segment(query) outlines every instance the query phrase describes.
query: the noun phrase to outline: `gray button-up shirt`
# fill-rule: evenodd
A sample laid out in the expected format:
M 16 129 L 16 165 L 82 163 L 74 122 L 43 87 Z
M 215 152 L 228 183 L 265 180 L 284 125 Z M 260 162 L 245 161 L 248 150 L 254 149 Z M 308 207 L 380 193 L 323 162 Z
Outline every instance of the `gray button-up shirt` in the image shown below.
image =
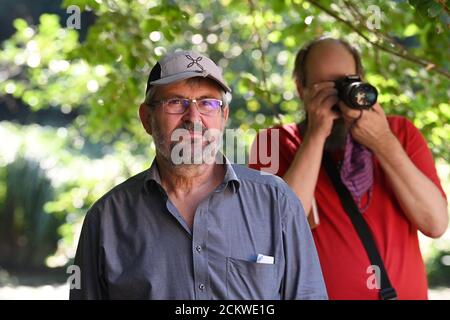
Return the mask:
M 223 182 L 197 207 L 192 231 L 187 225 L 162 188 L 156 160 L 151 168 L 129 179 L 113 189 L 94 204 L 86 216 L 76 254 L 75 263 L 81 270 L 81 289 L 71 289 L 70 299 L 326 299 L 327 295 L 316 250 L 303 209 L 297 197 L 280 178 L 226 162 L 226 172 Z M 270 256 L 264 258 L 268 263 L 257 263 L 258 255 Z

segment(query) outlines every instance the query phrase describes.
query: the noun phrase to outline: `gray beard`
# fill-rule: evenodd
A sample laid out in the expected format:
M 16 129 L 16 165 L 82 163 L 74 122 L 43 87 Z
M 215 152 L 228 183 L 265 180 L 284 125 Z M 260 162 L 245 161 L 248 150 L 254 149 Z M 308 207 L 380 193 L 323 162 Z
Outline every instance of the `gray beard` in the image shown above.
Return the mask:
M 200 162 L 203 158 L 204 154 L 203 153 L 207 147 L 212 153 L 208 154 L 212 160 L 217 159 L 220 149 L 220 142 L 222 141 L 224 132 L 221 130 L 221 135 L 216 138 L 218 144 L 215 148 L 212 144 L 207 144 L 201 148 L 201 154 L 193 153 L 191 156 L 189 164 L 175 164 L 172 160 L 172 150 L 178 142 L 166 141 L 165 137 L 162 130 L 153 117 L 151 124 L 153 129 L 153 133 L 152 133 L 156 151 L 156 155 L 162 160 L 164 161 L 174 168 L 181 169 L 186 169 L 199 167 Z M 179 127 L 187 129 L 191 127 L 187 125 L 184 126 Z M 222 125 L 224 124 L 224 120 L 222 117 Z M 196 157 L 199 159 L 201 160 L 197 160 Z

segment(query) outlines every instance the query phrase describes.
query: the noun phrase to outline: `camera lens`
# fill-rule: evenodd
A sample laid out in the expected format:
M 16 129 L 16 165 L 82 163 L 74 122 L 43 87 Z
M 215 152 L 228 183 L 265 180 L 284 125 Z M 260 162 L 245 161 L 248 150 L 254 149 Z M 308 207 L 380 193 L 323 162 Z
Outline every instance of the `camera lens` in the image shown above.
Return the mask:
M 376 88 L 368 83 L 362 82 L 358 75 L 354 75 L 352 76 L 348 76 L 335 80 L 335 86 L 338 91 L 338 95 L 339 99 L 343 101 L 348 107 L 355 109 L 369 109 L 375 104 L 377 100 L 378 92 Z
M 376 103 L 378 94 L 376 88 L 369 84 L 365 83 L 359 83 L 352 87 L 349 97 L 352 103 L 352 105 L 358 108 L 367 109 L 371 107 Z

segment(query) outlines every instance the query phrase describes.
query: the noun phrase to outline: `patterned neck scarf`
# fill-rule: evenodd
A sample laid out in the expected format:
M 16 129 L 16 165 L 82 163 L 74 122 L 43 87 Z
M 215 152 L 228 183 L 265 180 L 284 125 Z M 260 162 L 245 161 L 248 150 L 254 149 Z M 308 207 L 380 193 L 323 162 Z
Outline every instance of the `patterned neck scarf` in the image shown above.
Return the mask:
M 362 213 L 366 211 L 370 203 L 372 197 L 373 185 L 373 165 L 372 152 L 364 146 L 354 140 L 349 132 L 346 137 L 344 155 L 340 172 L 340 176 L 343 183 L 352 195 L 355 202 Z M 366 193 L 368 192 L 367 202 L 364 207 L 361 207 L 361 199 Z

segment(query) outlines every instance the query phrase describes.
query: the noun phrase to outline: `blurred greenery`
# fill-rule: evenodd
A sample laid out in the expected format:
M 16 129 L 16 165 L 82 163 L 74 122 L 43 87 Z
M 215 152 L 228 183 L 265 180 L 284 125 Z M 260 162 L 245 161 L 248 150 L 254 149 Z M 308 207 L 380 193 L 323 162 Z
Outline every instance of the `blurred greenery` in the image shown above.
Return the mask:
M 433 248 L 432 252 L 432 256 L 428 259 L 426 265 L 428 277 L 428 281 L 430 286 L 445 286 L 450 287 L 450 276 L 449 278 L 450 270 L 450 250 L 446 249 L 447 250 L 440 250 Z
M 379 99 L 385 111 L 409 117 L 424 134 L 436 158 L 448 165 L 450 140 L 449 1 L 383 1 L 329 0 L 317 1 L 295 0 L 249 1 L 233 0 L 166 1 L 160 0 L 64 0 L 63 7 L 74 5 L 95 15 L 95 22 L 87 26 L 81 19 L 81 30 L 67 28 L 65 19 L 53 14 L 42 14 L 37 25 L 31 25 L 24 19 L 14 20 L 15 33 L 1 44 L 0 61 L 0 96 L 12 97 L 23 102 L 34 112 L 50 109 L 66 114 L 76 112 L 76 117 L 69 127 L 48 127 L 0 122 L 0 179 L 7 182 L 6 172 L 17 162 L 41 164 L 35 175 L 45 174 L 51 193 L 42 205 L 45 214 L 64 220 L 58 229 L 60 240 L 56 243 L 57 251 L 47 261 L 48 265 L 62 265 L 73 256 L 74 241 L 87 208 L 112 186 L 147 167 L 154 156 L 154 145 L 142 129 L 137 116 L 137 109 L 144 96 L 146 79 L 153 64 L 165 53 L 180 48 L 205 52 L 223 68 L 225 77 L 233 89 L 229 127 L 243 129 L 242 139 L 248 147 L 255 132 L 245 130 L 265 128 L 276 123 L 298 121 L 305 117 L 297 98 L 291 74 L 295 55 L 300 47 L 310 40 L 322 35 L 345 38 L 360 50 L 366 71 L 366 78 L 381 91 Z M 4 203 L 10 186 L 6 183 L 0 186 L 0 202 Z M 380 28 L 370 26 L 375 20 L 377 7 L 380 13 Z M 88 35 L 80 41 L 80 32 Z
M 31 268 L 43 266 L 46 257 L 55 251 L 55 245 L 59 237 L 57 231 L 58 226 L 63 222 L 57 215 L 51 215 L 44 212 L 43 208 L 46 202 L 52 198 L 53 191 L 50 180 L 45 176 L 45 172 L 41 169 L 38 162 L 19 157 L 13 162 L 2 168 L 2 175 L 6 184 L 2 201 L 3 206 L 0 215 L 0 265 L 9 268 L 27 266 Z

